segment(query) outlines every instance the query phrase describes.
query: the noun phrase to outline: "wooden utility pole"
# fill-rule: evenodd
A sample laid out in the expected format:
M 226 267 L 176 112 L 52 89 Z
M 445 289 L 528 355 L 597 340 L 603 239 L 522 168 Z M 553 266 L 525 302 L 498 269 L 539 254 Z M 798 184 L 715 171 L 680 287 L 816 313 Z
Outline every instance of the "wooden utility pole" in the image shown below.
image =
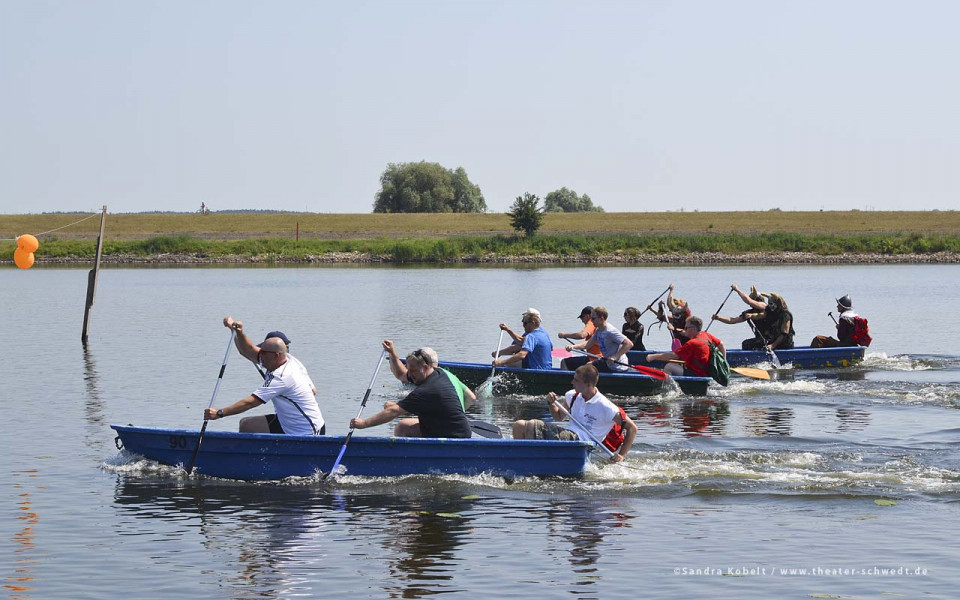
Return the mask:
M 90 311 L 94 303 L 99 269 L 102 252 L 102 246 L 107 206 L 103 204 L 99 235 L 97 241 L 96 255 L 94 267 L 88 272 L 88 282 L 84 315 L 81 339 L 82 344 L 86 345 L 88 340 L 89 322 Z

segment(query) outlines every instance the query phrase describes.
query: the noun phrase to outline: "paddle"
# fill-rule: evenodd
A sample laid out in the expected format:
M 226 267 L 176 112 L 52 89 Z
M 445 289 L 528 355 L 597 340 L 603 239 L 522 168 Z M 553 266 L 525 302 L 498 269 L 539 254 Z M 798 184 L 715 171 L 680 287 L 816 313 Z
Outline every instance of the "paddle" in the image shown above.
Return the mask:
M 661 370 L 640 365 L 625 365 L 641 373 L 660 380 L 664 380 L 667 378 L 667 374 Z M 606 360 L 604 357 L 584 351 L 584 350 L 574 348 L 572 351 L 583 355 L 602 360 Z M 571 340 L 564 338 L 564 339 L 572 344 Z
M 369 385 L 362 400 L 361 405 L 356 417 L 358 420 L 369 398 L 375 381 L 382 365 L 383 359 L 386 353 L 386 349 L 382 349 L 377 366 Z M 348 444 L 354 433 L 355 429 L 351 428 L 337 457 L 331 469 L 323 476 L 322 480 L 324 480 L 336 471 L 345 453 Z
M 730 367 L 730 371 L 751 378 L 766 380 L 770 380 L 771 378 L 770 373 L 764 369 L 744 367 Z M 686 364 L 681 360 L 670 360 L 666 362 L 680 364 Z
M 501 439 L 503 436 L 500 428 L 494 424 L 480 421 L 469 420 L 470 427 L 473 433 L 485 438 L 492 438 Z
M 770 380 L 771 378 L 770 373 L 766 370 L 757 368 L 741 367 L 730 367 L 731 372 L 737 373 L 746 377 L 764 380 Z
M 214 402 L 218 392 L 223 376 L 232 345 L 233 345 L 235 334 L 235 330 L 231 328 L 230 338 L 228 343 L 227 348 L 208 408 L 212 408 Z M 196 446 L 192 454 L 186 470 L 187 474 L 191 474 L 193 468 L 208 424 L 208 420 L 205 417 L 199 434 Z
M 652 310 L 653 305 L 659 301 L 670 289 L 669 285 L 665 290 L 646 307 L 638 316 L 639 321 L 639 317 L 646 313 L 647 311 Z
M 562 412 L 583 431 L 589 436 L 591 440 L 611 458 L 616 454 L 608 448 L 593 435 L 591 431 L 572 415 L 559 399 L 555 403 L 558 408 Z
M 764 345 L 764 349 L 770 358 L 772 363 L 777 369 L 781 369 L 782 365 L 773 349 L 769 345 L 766 339 L 750 319 L 747 319 L 747 323 L 754 332 L 756 336 L 760 338 Z
M 734 290 L 731 288 L 724 300 L 719 307 L 713 314 L 719 314 L 726 302 Z M 710 326 L 715 319 L 712 316 L 711 319 L 704 331 L 708 331 Z
M 492 366 L 490 375 L 487 380 L 482 383 L 477 389 L 477 395 L 491 395 L 492 393 L 493 380 L 495 373 L 496 365 L 494 364 Z M 499 358 L 504 330 L 501 328 L 498 340 L 497 349 L 494 358 L 494 363 Z

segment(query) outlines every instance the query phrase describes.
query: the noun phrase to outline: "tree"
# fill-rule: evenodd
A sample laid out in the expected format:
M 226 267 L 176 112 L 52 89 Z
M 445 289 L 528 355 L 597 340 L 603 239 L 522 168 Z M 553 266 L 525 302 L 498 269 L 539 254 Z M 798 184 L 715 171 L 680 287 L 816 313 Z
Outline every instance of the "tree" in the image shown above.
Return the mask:
M 468 212 L 485 212 L 487 207 L 479 187 L 470 181 L 464 169 L 460 167 L 454 171 L 446 168 L 439 164 L 422 161 L 413 163 L 390 163 L 380 177 L 381 188 L 375 198 L 373 212 L 378 213 Z
M 543 218 L 543 212 L 539 205 L 540 200 L 538 196 L 525 192 L 522 196 L 517 197 L 510 210 L 507 214 L 510 218 L 511 226 L 518 232 L 523 231 L 527 237 L 532 237 L 541 226 Z
M 604 212 L 602 207 L 594 205 L 589 196 L 585 194 L 578 196 L 576 192 L 565 187 L 562 188 L 546 195 L 544 201 L 544 212 Z

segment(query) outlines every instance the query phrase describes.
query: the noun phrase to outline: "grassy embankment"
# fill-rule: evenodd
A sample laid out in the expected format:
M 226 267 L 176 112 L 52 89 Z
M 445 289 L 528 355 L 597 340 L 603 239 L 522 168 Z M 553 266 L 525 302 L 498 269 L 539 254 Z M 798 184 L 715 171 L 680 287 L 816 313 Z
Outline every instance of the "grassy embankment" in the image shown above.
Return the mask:
M 242 256 L 293 259 L 335 252 L 362 252 L 400 262 L 429 262 L 454 261 L 470 255 L 525 256 L 543 254 L 561 257 L 614 255 L 639 256 L 711 252 L 735 255 L 756 252 L 806 252 L 824 255 L 851 253 L 888 255 L 960 252 L 960 211 L 910 212 L 768 212 L 547 214 L 541 232 L 530 240 L 514 235 L 504 214 L 431 214 L 407 215 L 276 213 L 266 214 L 108 214 L 104 247 L 105 255 L 149 256 L 161 254 L 196 255 L 207 257 Z M 37 258 L 90 257 L 94 252 L 100 218 L 94 218 L 42 237 Z M 50 230 L 76 221 L 84 215 L 70 214 L 0 215 L 0 239 Z M 0 259 L 11 260 L 14 245 L 0 245 Z M 293 240 L 299 224 L 300 241 Z

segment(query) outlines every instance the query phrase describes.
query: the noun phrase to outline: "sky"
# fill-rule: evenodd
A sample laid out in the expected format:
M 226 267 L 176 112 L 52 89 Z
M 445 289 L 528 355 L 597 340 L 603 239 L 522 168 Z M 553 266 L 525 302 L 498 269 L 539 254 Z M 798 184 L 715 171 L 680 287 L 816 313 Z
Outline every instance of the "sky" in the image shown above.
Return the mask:
M 334 213 L 370 213 L 386 165 L 424 160 L 464 170 L 481 189 L 491 212 L 503 212 L 525 191 L 542 196 L 564 186 L 586 195 L 609 212 L 700 210 L 944 210 L 956 208 L 960 194 L 960 2 L 913 0 L 698 1 L 358 1 L 0 0 L 0 213 L 68 211 L 193 211 L 204 201 L 211 209 L 271 209 Z

